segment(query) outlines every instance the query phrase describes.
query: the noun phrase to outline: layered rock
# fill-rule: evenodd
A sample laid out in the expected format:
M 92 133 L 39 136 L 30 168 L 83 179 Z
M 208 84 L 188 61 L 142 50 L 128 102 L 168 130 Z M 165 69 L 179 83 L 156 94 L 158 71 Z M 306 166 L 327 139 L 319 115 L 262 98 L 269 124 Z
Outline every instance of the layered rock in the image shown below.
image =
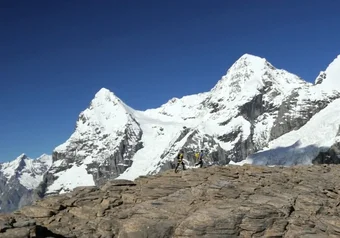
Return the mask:
M 134 182 L 125 180 L 110 180 L 103 186 L 82 187 L 76 188 L 73 192 L 49 197 L 21 209 L 15 213 L 0 216 L 0 236 L 4 238 L 9 237 L 119 237 L 207 237 L 211 238 L 218 237 L 336 237 L 340 236 L 339 199 L 340 186 L 337 179 L 340 172 L 339 165 L 317 165 L 311 166 L 277 167 L 240 166 L 228 166 L 224 167 L 214 166 L 204 169 L 195 169 L 175 174 L 171 171 L 163 172 L 157 175 L 138 178 Z

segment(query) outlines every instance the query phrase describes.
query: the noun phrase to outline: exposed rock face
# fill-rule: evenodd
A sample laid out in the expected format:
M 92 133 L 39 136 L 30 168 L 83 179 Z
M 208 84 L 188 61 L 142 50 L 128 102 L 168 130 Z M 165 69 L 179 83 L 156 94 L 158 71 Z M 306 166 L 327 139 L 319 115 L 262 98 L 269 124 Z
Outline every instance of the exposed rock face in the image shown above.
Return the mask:
M 321 71 L 316 79 L 314 83 L 315 85 L 320 84 L 322 83 L 327 76 L 326 72 L 322 71 Z
M 173 159 L 177 156 L 178 148 L 182 148 L 184 151 L 184 160 L 188 168 L 194 167 L 197 162 L 195 157 L 195 153 L 200 151 L 199 147 L 200 148 L 206 148 L 203 150 L 204 156 L 204 162 L 205 166 L 218 165 L 224 165 L 229 163 L 228 158 L 226 151 L 222 149 L 214 137 L 207 134 L 204 134 L 198 130 L 193 130 L 189 128 L 183 128 L 182 132 L 175 142 L 174 142 L 170 148 L 161 155 L 161 160 L 157 165 L 155 170 L 149 174 L 154 174 L 170 169 L 174 169 L 177 161 Z
M 13 214 L 0 215 L 0 237 L 124 237 L 128 238 L 141 237 L 283 237 L 340 237 L 339 198 L 340 186 L 338 180 L 340 169 L 339 164 L 314 166 L 279 167 L 235 166 L 221 167 L 215 166 L 204 169 L 196 169 L 175 174 L 170 170 L 157 175 L 140 178 L 133 182 L 125 180 L 113 180 L 100 187 L 78 187 L 71 193 L 48 197 L 30 206 L 24 207 Z
M 340 98 L 340 93 L 335 92 L 335 93 L 328 95 L 328 97 L 323 97 L 308 99 L 310 98 L 305 98 L 301 100 L 299 93 L 307 94 L 311 94 L 315 93 L 314 90 L 306 89 L 308 90 L 303 90 L 295 91 L 283 102 L 279 108 L 278 115 L 271 130 L 270 135 L 270 140 L 273 140 L 281 136 L 290 131 L 300 129 L 304 125 L 317 113 L 324 109 L 328 104 L 336 99 Z
M 339 131 L 337 135 L 337 140 L 330 148 L 325 151 L 320 152 L 313 162 L 315 164 L 326 164 L 324 163 L 333 164 L 340 164 L 340 128 L 339 126 Z
M 62 192 L 71 191 L 75 186 L 90 185 L 100 185 L 109 179 L 114 178 L 125 171 L 132 163 L 132 159 L 135 153 L 144 146 L 141 141 L 143 133 L 139 124 L 124 103 L 112 93 L 106 89 L 101 89 L 95 96 L 88 108 L 80 114 L 75 131 L 65 143 L 57 147 L 52 154 L 53 158 L 53 164 L 49 172 L 45 176 L 45 194 L 53 194 Z M 70 174 L 77 170 L 82 170 L 87 177 L 86 181 L 79 179 L 78 182 L 67 184 L 63 179 L 67 170 Z

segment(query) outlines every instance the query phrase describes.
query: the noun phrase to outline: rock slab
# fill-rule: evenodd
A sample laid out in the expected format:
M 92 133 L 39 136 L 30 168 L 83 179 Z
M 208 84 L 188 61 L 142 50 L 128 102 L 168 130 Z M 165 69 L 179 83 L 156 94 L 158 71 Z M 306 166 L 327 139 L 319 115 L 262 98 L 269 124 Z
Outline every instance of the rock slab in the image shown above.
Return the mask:
M 167 171 L 157 175 L 140 177 L 134 181 L 120 180 L 113 180 L 100 187 L 80 187 L 69 193 L 47 197 L 12 213 L 0 215 L 0 237 L 60 237 L 103 238 L 114 237 L 125 238 L 176 237 L 180 238 L 189 237 L 290 237 L 340 237 L 340 183 L 338 182 L 340 171 L 340 165 L 323 165 L 284 167 L 265 167 L 245 165 L 246 166 L 215 166 L 207 168 L 182 171 L 176 174 L 172 171 Z

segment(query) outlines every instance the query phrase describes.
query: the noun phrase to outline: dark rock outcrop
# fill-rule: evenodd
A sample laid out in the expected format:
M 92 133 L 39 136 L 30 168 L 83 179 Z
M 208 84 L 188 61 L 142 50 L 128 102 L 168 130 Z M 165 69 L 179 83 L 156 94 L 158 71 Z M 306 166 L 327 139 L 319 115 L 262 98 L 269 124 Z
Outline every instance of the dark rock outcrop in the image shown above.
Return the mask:
M 326 72 L 322 72 L 324 71 L 320 72 L 319 76 L 316 78 L 314 85 L 321 84 L 322 84 L 322 82 L 326 79 L 327 75 Z
M 339 198 L 340 186 L 337 179 L 340 172 L 340 165 L 315 165 L 313 166 L 279 167 L 235 166 L 220 167 L 216 166 L 204 169 L 196 169 L 175 174 L 172 170 L 153 176 L 144 176 L 133 182 L 125 180 L 113 180 L 100 187 L 80 187 L 69 193 L 45 198 L 12 214 L 0 215 L 0 237 L 107 237 L 212 237 L 340 237 Z
M 293 130 L 297 130 L 307 123 L 315 114 L 319 112 L 326 107 L 329 103 L 338 98 L 340 98 L 340 94 L 335 94 L 326 98 L 315 101 L 310 101 L 312 100 L 307 99 L 302 102 L 298 102 L 299 91 L 294 91 L 281 105 L 278 111 L 278 114 L 270 133 L 270 140 L 273 140 Z
M 195 153 L 199 152 L 199 148 L 203 148 L 205 166 L 218 165 L 227 165 L 230 161 L 225 150 L 222 149 L 219 144 L 213 136 L 207 134 L 203 134 L 198 130 L 194 130 L 190 128 L 183 128 L 183 129 L 179 136 L 167 151 L 166 151 L 161 155 L 161 159 L 157 166 L 157 170 L 153 174 L 171 169 L 175 167 L 177 161 L 176 158 L 178 151 L 176 145 L 184 139 L 186 140 L 181 147 L 184 152 L 184 159 L 188 167 L 194 166 L 197 162 L 195 157 Z
M 317 157 L 313 160 L 313 164 L 340 164 L 340 142 L 335 142 L 330 148 L 325 151 L 320 152 Z

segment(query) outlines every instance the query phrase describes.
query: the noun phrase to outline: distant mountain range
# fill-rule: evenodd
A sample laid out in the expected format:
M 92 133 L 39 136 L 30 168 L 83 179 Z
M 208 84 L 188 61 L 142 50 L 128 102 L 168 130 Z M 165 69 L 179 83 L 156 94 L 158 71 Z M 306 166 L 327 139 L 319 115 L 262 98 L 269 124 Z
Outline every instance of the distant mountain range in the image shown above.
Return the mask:
M 31 159 L 24 154 L 22 154 L 14 160 L 10 162 L 0 164 L 0 212 L 7 212 L 12 211 L 24 205 L 29 204 L 36 198 L 34 191 L 39 185 L 43 181 L 43 177 L 45 173 L 49 170 L 52 164 L 52 156 L 44 154 L 39 157 L 35 159 Z
M 276 68 L 264 58 L 246 54 L 237 60 L 211 90 L 202 93 L 172 99 L 158 108 L 141 111 L 131 108 L 113 93 L 104 88 L 98 91 L 87 109 L 81 112 L 76 123 L 76 129 L 66 142 L 56 147 L 50 156 L 45 155 L 41 160 L 17 159 L 0 167 L 0 175 L 6 182 L 0 185 L 1 192 L 13 186 L 9 181 L 15 182 L 21 190 L 9 200 L 9 196 L 1 196 L 2 209 L 9 210 L 16 207 L 3 205 L 9 203 L 19 205 L 23 203 L 22 198 L 28 190 L 32 194 L 25 201 L 33 198 L 72 191 L 76 186 L 100 185 L 113 178 L 134 179 L 142 175 L 155 174 L 161 171 L 173 168 L 176 155 L 181 148 L 185 150 L 185 162 L 188 168 L 193 168 L 195 163 L 194 152 L 203 149 L 205 154 L 204 162 L 206 166 L 213 165 L 242 164 L 246 163 L 266 165 L 283 165 L 329 163 L 339 163 L 340 147 L 340 55 L 317 77 L 314 84 L 305 81 L 299 77 L 284 70 Z M 41 173 L 28 172 L 37 170 Z

